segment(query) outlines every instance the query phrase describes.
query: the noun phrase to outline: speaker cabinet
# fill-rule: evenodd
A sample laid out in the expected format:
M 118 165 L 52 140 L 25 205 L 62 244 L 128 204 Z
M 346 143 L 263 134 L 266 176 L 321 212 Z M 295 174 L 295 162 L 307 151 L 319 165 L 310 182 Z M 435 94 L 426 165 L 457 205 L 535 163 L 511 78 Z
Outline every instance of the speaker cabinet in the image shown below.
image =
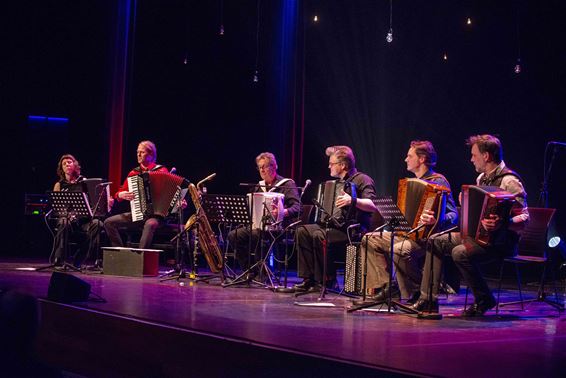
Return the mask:
M 47 298 L 52 301 L 64 303 L 87 301 L 91 291 L 91 285 L 88 283 L 73 275 L 60 272 L 53 272 L 50 280 Z
M 133 277 L 158 276 L 159 258 L 159 254 L 164 251 L 160 250 L 113 247 L 105 247 L 103 250 L 103 271 L 105 275 L 128 276 Z

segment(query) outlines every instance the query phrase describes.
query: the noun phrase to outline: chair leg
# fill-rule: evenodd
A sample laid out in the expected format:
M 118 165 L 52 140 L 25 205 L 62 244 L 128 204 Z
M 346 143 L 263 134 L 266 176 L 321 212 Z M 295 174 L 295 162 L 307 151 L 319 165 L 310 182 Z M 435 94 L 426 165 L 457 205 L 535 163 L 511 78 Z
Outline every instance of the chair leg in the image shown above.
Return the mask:
M 521 306 L 521 309 L 523 312 L 524 308 L 524 302 L 522 294 L 521 277 L 519 267 L 517 264 L 515 264 L 516 276 L 519 293 Z
M 466 286 L 465 300 L 464 307 L 464 311 L 466 311 L 467 307 L 468 296 L 469 290 L 469 286 Z
M 496 311 L 496 315 L 498 315 L 499 311 L 499 306 L 500 298 L 502 283 L 502 278 L 504 269 L 505 261 L 501 261 L 500 271 L 499 278 L 498 291 L 497 298 Z

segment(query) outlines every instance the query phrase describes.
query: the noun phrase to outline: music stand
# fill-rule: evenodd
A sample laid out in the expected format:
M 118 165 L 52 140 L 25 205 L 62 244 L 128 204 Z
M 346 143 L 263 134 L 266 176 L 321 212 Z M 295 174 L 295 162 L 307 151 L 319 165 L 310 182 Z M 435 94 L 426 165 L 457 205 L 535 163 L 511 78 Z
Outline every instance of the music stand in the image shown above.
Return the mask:
M 185 252 L 187 247 L 185 238 L 188 229 L 184 227 L 182 202 L 188 192 L 187 188 L 183 189 L 179 186 L 177 186 L 177 191 L 173 197 L 171 214 L 175 214 L 177 216 L 178 228 L 178 232 L 169 242 L 176 242 L 175 251 L 176 266 L 171 270 L 159 276 L 159 282 L 162 282 L 171 280 L 175 280 L 179 281 L 187 277 L 185 266 Z
M 206 194 L 202 196 L 202 205 L 209 222 L 221 224 L 240 225 L 249 225 L 251 222 L 245 195 Z M 231 278 L 235 277 L 236 275 L 232 269 L 226 264 L 227 276 Z M 228 244 L 224 244 L 224 261 L 226 262 L 228 258 Z
M 391 313 L 391 308 L 397 308 L 404 312 L 412 314 L 418 314 L 418 312 L 410 307 L 403 304 L 392 299 L 392 285 L 394 273 L 394 254 L 395 232 L 406 232 L 411 231 L 411 227 L 391 196 L 378 196 L 375 204 L 380 214 L 388 226 L 390 234 L 390 249 L 389 270 L 389 293 L 388 298 L 380 301 L 372 301 L 358 305 L 354 305 L 347 309 L 347 312 L 352 312 L 366 308 L 387 304 L 388 308 L 386 312 Z M 366 248 L 366 259 L 368 253 Z M 364 287 L 364 294 L 367 288 Z
M 248 198 L 244 195 L 207 195 L 203 202 L 203 207 L 207 207 L 207 212 L 210 211 L 210 219 L 214 219 L 215 221 L 240 225 L 248 226 L 250 231 L 250 249 L 249 253 L 251 254 L 251 243 L 253 232 L 250 206 L 248 204 Z M 249 284 L 248 274 L 258 267 L 261 275 L 262 270 L 266 272 L 271 283 L 271 287 L 273 287 L 273 274 L 266 265 L 266 261 L 269 251 L 265 258 L 262 258 L 245 270 L 230 283 L 223 284 L 223 288 L 244 283 Z M 265 286 L 262 282 L 254 280 L 250 282 L 260 285 Z M 235 232 L 238 232 L 236 227 Z
M 61 269 L 65 271 L 70 270 L 80 272 L 81 270 L 66 261 L 68 256 L 68 242 L 70 222 L 77 218 L 84 217 L 92 218 L 92 211 L 88 199 L 87 194 L 83 192 L 57 191 L 47 192 L 49 201 L 56 216 L 64 219 L 63 243 L 63 254 L 62 258 L 63 262 Z M 55 263 L 54 263 L 44 267 L 37 268 L 36 271 L 41 271 L 57 267 Z

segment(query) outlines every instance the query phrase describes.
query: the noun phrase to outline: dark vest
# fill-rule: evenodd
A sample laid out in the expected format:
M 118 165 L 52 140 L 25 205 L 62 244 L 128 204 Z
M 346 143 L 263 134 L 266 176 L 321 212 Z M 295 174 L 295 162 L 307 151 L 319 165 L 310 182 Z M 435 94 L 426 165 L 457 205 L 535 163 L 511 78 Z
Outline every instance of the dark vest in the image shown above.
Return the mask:
M 510 175 L 515 176 L 518 180 L 522 182 L 521 178 L 517 173 L 510 169 L 506 167 L 503 168 L 503 169 L 492 176 L 488 177 L 484 174 L 484 175 L 480 181 L 480 185 L 492 186 L 496 186 L 499 187 L 504 177 Z

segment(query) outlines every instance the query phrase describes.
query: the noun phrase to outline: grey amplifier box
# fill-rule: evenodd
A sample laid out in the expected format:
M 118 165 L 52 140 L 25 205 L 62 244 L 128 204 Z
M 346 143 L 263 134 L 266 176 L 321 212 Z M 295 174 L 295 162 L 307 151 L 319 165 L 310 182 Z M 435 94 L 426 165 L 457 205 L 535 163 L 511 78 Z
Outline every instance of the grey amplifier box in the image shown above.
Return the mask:
M 120 247 L 103 247 L 103 272 L 105 275 L 128 276 L 133 277 L 158 276 L 159 260 L 159 254 L 164 251 L 152 249 L 124 248 Z

